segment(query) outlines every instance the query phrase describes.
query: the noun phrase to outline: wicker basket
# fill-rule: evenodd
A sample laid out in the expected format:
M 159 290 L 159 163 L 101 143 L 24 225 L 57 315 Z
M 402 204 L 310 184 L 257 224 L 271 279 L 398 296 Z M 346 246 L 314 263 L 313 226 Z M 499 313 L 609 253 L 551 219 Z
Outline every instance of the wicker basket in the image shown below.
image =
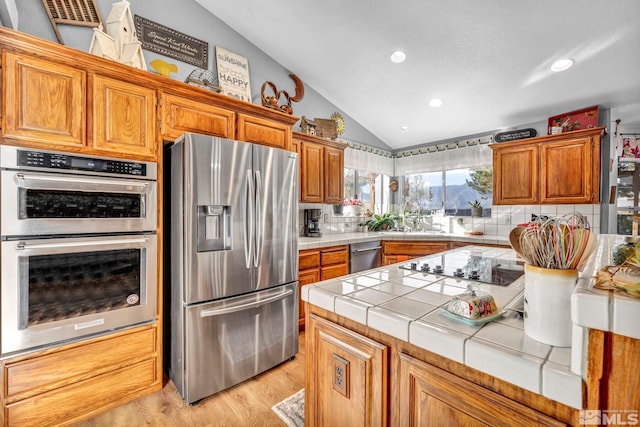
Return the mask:
M 218 80 L 216 74 L 208 70 L 204 69 L 194 69 L 189 75 L 185 81 L 185 83 L 212 91 L 218 93 L 221 91 Z

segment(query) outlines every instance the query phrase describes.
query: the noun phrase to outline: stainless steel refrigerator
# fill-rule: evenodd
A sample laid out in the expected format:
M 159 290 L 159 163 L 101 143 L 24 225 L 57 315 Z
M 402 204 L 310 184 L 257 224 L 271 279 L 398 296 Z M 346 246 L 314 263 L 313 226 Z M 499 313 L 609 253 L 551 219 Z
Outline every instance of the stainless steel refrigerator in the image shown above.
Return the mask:
M 297 154 L 279 149 L 195 134 L 184 134 L 168 149 L 170 170 L 170 266 L 170 361 L 169 374 L 185 401 L 192 403 L 254 376 L 294 356 L 298 349 L 298 201 L 298 172 Z

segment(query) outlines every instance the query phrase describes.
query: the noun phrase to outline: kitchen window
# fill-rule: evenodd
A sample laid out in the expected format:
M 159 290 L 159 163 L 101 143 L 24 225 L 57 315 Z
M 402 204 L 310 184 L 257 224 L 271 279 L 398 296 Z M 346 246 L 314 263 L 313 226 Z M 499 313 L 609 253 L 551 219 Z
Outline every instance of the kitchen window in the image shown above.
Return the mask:
M 446 215 L 461 216 L 471 216 L 471 203 L 477 199 L 483 207 L 483 216 L 490 216 L 492 203 L 492 167 L 481 167 L 479 168 L 465 168 L 423 173 L 409 174 L 404 176 L 402 189 L 404 210 L 419 215 L 432 215 L 438 212 L 442 212 Z
M 389 192 L 390 176 L 374 172 L 345 168 L 344 171 L 344 177 L 345 199 L 357 199 L 362 202 L 363 210 L 369 210 L 376 213 L 387 212 L 389 205 Z

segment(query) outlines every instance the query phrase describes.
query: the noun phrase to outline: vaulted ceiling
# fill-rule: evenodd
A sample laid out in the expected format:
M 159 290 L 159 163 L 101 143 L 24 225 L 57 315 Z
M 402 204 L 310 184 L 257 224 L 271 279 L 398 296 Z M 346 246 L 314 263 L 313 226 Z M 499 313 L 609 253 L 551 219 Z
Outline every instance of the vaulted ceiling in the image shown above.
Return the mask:
M 611 109 L 627 129 L 640 129 L 640 0 L 527 0 L 411 0 L 399 1 L 377 0 L 275 0 L 263 1 L 241 0 L 195 0 L 218 17 L 391 147 L 397 149 L 543 121 L 554 115 L 595 105 Z M 576 64 L 565 72 L 554 73 L 548 68 L 556 59 L 573 58 Z M 392 63 L 388 57 L 395 50 L 403 50 L 407 57 L 404 63 Z M 445 103 L 439 108 L 429 107 L 429 100 L 439 97 Z

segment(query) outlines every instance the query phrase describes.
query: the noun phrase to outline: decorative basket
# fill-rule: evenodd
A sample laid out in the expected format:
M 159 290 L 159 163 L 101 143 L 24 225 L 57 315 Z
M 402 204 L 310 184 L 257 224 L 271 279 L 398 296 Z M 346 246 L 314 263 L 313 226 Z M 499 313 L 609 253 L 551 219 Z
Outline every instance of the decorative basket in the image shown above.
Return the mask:
M 189 75 L 185 81 L 185 83 L 212 91 L 218 93 L 221 91 L 218 80 L 216 74 L 208 70 L 204 69 L 194 69 Z

